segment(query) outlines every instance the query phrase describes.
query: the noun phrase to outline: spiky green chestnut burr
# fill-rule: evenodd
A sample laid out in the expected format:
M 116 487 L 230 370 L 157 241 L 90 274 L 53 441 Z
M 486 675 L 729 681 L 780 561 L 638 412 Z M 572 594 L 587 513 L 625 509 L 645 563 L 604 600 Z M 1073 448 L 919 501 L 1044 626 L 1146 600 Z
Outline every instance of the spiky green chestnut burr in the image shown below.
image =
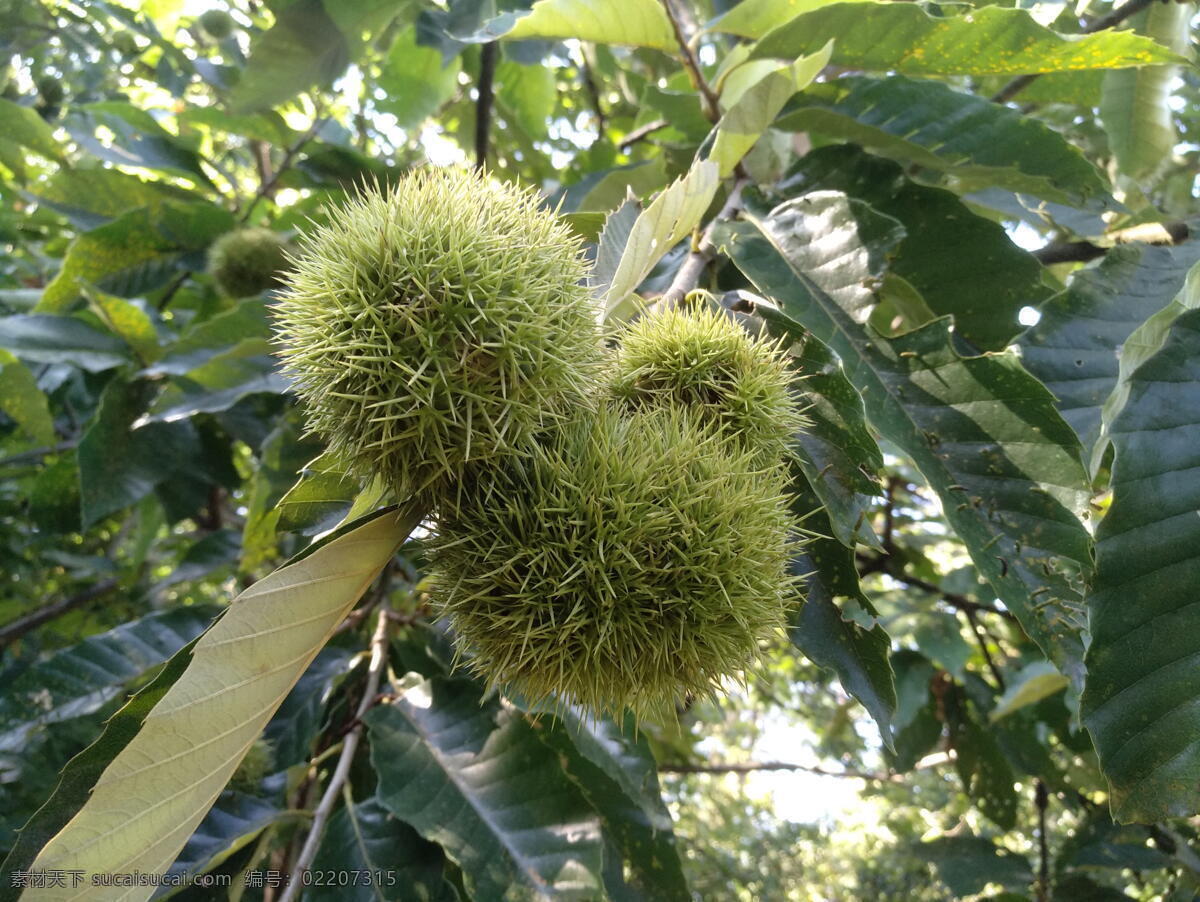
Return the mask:
M 309 426 L 356 472 L 380 474 L 400 497 L 440 489 L 449 479 L 457 483 L 468 463 L 494 461 L 520 449 L 542 431 L 565 418 L 571 408 L 596 398 L 602 349 L 593 302 L 582 282 L 586 272 L 579 242 L 556 216 L 540 207 L 536 194 L 497 184 L 473 172 L 426 168 L 410 175 L 390 190 L 365 190 L 305 237 L 277 311 L 277 333 L 286 370 L 307 409 Z
M 200 15 L 198 21 L 205 32 L 211 37 L 217 40 L 222 40 L 231 34 L 236 24 L 228 12 L 220 9 L 210 9 Z
M 795 581 L 787 574 L 795 527 L 781 481 L 688 410 L 673 408 L 628 412 L 609 406 L 564 425 L 530 454 L 482 471 L 472 490 L 442 516 L 433 549 L 432 598 L 451 619 L 463 657 L 478 674 L 535 702 L 553 697 L 600 713 L 630 709 L 642 717 L 663 718 L 688 694 L 710 694 L 725 676 L 736 676 L 757 660 L 760 643 L 782 626 Z
M 213 277 L 222 293 L 231 298 L 248 297 L 279 286 L 281 275 L 288 265 L 286 239 L 271 229 L 254 227 L 228 232 L 214 242 L 209 251 L 208 272 Z
M 728 316 L 708 308 L 693 309 L 671 308 L 637 320 L 623 331 L 612 377 L 612 396 L 634 407 L 683 405 L 699 412 L 701 417 L 718 425 L 727 436 L 735 438 L 742 447 L 755 452 L 765 466 L 784 462 L 797 432 L 805 423 L 793 391 L 793 374 L 783 350 L 775 343 L 751 336 Z

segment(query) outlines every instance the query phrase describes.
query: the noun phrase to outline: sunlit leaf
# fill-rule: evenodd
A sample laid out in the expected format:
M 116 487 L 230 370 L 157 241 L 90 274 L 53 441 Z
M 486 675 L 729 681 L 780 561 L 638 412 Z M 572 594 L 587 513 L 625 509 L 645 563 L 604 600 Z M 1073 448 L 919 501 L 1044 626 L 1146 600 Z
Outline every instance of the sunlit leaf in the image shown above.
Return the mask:
M 419 512 L 385 511 L 258 582 L 235 599 L 227 613 L 196 643 L 186 668 L 146 718 L 139 731 L 105 767 L 80 811 L 42 849 L 32 867 L 43 869 L 78 869 L 88 873 L 165 872 L 276 709 L 344 616 L 419 519 Z M 71 889 L 27 891 L 31 899 L 69 898 Z M 131 899 L 148 899 L 154 887 L 137 888 L 126 896 Z

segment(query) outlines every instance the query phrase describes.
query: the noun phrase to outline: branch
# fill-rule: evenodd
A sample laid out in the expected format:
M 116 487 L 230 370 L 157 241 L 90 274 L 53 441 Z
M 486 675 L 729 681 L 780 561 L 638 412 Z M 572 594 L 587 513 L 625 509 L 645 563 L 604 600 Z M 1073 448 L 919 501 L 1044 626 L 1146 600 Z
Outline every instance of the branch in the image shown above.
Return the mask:
M 481 50 L 475 123 L 475 144 L 476 168 L 481 170 L 486 166 L 494 93 L 494 76 L 497 60 L 497 43 L 492 41 L 483 44 Z
M 299 151 L 314 137 L 317 132 L 325 123 L 328 117 L 321 115 L 314 109 L 314 119 L 308 130 L 296 141 L 285 150 L 285 154 L 279 165 L 261 185 L 243 213 L 238 219 L 238 224 L 243 225 L 249 220 L 258 202 L 272 194 L 280 178 L 290 167 Z
M 1012 622 L 1017 622 L 1017 618 L 1009 611 L 984 603 L 975 601 L 959 593 L 947 592 L 935 584 L 920 578 L 908 575 L 895 569 L 887 555 L 871 557 L 859 554 L 860 575 L 864 576 L 873 573 L 882 573 L 899 582 L 937 596 L 943 602 L 956 609 L 975 613 L 984 612 L 1002 617 Z
M 654 306 L 660 309 L 668 309 L 678 305 L 688 293 L 695 289 L 704 270 L 716 255 L 717 249 L 711 238 L 715 229 L 720 222 L 735 219 L 742 207 L 741 192 L 749 180 L 740 179 L 735 184 L 722 208 L 706 228 L 699 242 L 689 254 L 677 272 L 670 285 L 657 301 Z
M 287 887 L 279 902 L 292 902 L 303 889 L 303 876 L 314 860 L 327 823 L 346 783 L 363 730 L 362 719 L 377 699 L 380 681 L 385 668 L 388 619 L 385 605 L 380 610 L 371 643 L 371 657 L 366 685 L 351 728 L 344 740 L 341 753 L 328 785 L 314 813 L 308 836 L 292 870 Z
M 1046 784 L 1040 778 L 1035 781 L 1035 801 L 1038 819 L 1039 869 L 1035 889 L 1038 902 L 1048 902 L 1050 895 L 1049 860 L 1049 853 L 1047 833 L 1047 820 L 1048 794 Z
M 626 150 L 632 145 L 645 139 L 651 134 L 668 126 L 669 122 L 665 119 L 656 119 L 628 133 L 618 144 L 619 149 Z
M 964 614 L 971 628 L 986 664 L 999 690 L 1003 693 L 1006 689 L 1006 683 L 987 646 L 987 639 L 978 621 L 978 614 L 972 609 L 963 609 Z
M 594 74 L 593 70 L 584 47 L 580 45 L 579 52 L 581 63 L 580 72 L 582 79 L 597 118 L 597 138 L 602 137 L 607 127 L 607 118 L 603 108 L 601 95 Z
M 39 460 L 46 456 L 74 449 L 78 445 L 78 440 L 69 440 L 54 445 L 22 452 L 0 459 L 0 467 L 5 467 Z
M 1107 15 L 1087 25 L 1081 30 L 1081 34 L 1092 34 L 1113 26 L 1149 7 L 1155 0 L 1131 0 L 1113 10 Z M 1034 73 L 1015 77 L 991 98 L 993 103 L 1006 103 L 1032 83 L 1043 73 Z
M 700 94 L 705 115 L 714 125 L 721 117 L 718 99 L 701 72 L 698 61 L 683 30 L 679 16 L 671 0 L 660 0 L 671 25 L 680 50 L 683 64 L 693 85 Z
M 898 775 L 870 773 L 851 769 L 835 771 L 815 766 L 787 762 L 772 761 L 762 762 L 702 764 L 680 763 L 670 763 L 659 765 L 658 773 L 675 774 L 707 773 L 712 774 L 737 773 L 747 773 L 765 771 L 798 771 L 824 776 L 843 778 L 853 778 L 876 782 L 899 782 L 902 778 Z
M 1109 233 L 1099 238 L 1105 244 L 1098 244 L 1087 240 L 1051 243 L 1031 253 L 1044 265 L 1067 262 L 1086 262 L 1104 256 L 1113 246 L 1132 243 L 1143 243 L 1153 245 L 1178 245 L 1191 238 L 1191 231 L 1185 222 L 1170 222 L 1166 223 L 1145 223 Z
M 22 636 L 39 626 L 92 601 L 107 595 L 117 588 L 119 580 L 112 578 L 95 584 L 77 594 L 41 608 L 11 622 L 0 628 L 0 651 Z

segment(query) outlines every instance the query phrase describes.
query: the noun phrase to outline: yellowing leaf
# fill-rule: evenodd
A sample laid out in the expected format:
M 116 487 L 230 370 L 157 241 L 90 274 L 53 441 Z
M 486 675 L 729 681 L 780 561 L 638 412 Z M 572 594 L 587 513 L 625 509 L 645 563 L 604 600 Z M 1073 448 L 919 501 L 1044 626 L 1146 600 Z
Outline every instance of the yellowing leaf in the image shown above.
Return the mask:
M 677 47 L 671 24 L 658 0 L 539 0 L 528 15 L 518 20 L 514 28 L 504 36 L 509 39 L 546 38 L 575 39 L 603 43 L 651 47 L 663 50 L 673 50 Z
M 953 16 L 932 16 L 913 3 L 840 2 L 803 13 L 761 37 L 751 57 L 793 58 L 797 53 L 815 51 L 832 38 L 837 38 L 831 63 L 846 68 L 895 71 L 914 75 L 991 74 L 1019 74 L 1121 68 L 1184 62 L 1181 57 L 1143 35 L 1107 30 L 1084 36 L 1065 36 L 1038 24 L 1027 11 L 988 6 Z
M 715 162 L 707 160 L 695 165 L 683 176 L 658 195 L 638 217 L 632 228 L 621 260 L 605 295 L 605 315 L 609 314 L 632 293 L 663 255 L 698 224 L 712 201 L 720 181 L 719 168 Z
M 99 892 L 90 885 L 92 873 L 165 873 L 230 778 L 241 759 L 319 650 L 422 515 L 412 507 L 383 513 L 273 573 L 242 593 L 195 647 L 186 670 L 146 718 L 140 731 L 104 770 L 83 807 L 38 854 L 32 870 L 71 869 L 84 871 L 83 886 L 26 890 L 24 900 L 148 900 L 154 886 Z
M 41 444 L 49 445 L 54 442 L 55 434 L 46 396 L 38 387 L 32 372 L 12 354 L 5 350 L 0 350 L 0 409 L 19 425 L 32 438 Z

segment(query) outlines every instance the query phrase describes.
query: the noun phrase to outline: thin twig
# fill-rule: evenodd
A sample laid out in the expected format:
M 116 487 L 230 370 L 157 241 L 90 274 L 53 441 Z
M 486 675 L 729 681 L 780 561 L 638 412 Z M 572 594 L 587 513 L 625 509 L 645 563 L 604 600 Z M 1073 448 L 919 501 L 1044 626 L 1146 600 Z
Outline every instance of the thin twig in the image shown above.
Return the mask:
M 875 573 L 881 573 L 909 587 L 916 588 L 936 596 L 947 605 L 959 610 L 993 614 L 1015 623 L 1018 619 L 1011 612 L 986 603 L 974 601 L 961 594 L 945 591 L 932 582 L 906 574 L 902 571 L 896 569 L 888 555 L 880 555 L 874 556 L 858 555 L 860 577 Z
M 1088 240 L 1061 242 L 1054 242 L 1032 252 L 1033 256 L 1045 265 L 1067 262 L 1088 262 L 1103 256 L 1114 246 L 1133 243 L 1168 246 L 1181 244 L 1192 237 L 1190 228 L 1183 222 L 1145 223 L 1108 233 L 1095 239 L 1101 244 Z
M 1046 785 L 1040 778 L 1035 781 L 1035 802 L 1037 810 L 1038 824 L 1039 864 L 1038 878 L 1035 887 L 1037 902 L 1048 902 L 1050 895 L 1049 862 L 1049 853 L 1047 831 L 1047 810 L 1049 798 Z
M 386 604 L 380 609 L 371 643 L 371 658 L 362 698 L 356 712 L 354 725 L 345 738 L 340 756 L 324 793 L 314 813 L 308 836 L 292 870 L 286 891 L 282 894 L 280 902 L 292 902 L 303 889 L 303 876 L 314 860 L 327 823 L 346 783 L 363 731 L 362 719 L 376 700 L 382 675 L 385 668 L 388 624 Z
M 669 122 L 665 119 L 660 118 L 652 121 L 629 132 L 619 143 L 618 147 L 622 150 L 626 150 L 632 145 L 645 139 L 650 135 L 668 126 Z
M 678 305 L 698 284 L 703 271 L 716 255 L 717 249 L 712 239 L 716 227 L 719 223 L 735 218 L 742 208 L 742 191 L 748 181 L 740 179 L 735 184 L 722 208 L 706 228 L 699 242 L 686 258 L 667 289 L 656 302 L 654 306 L 659 309 L 669 309 Z
M 978 621 L 978 614 L 972 609 L 961 609 L 968 622 L 988 668 L 998 689 L 1003 693 L 1006 689 L 1006 683 L 988 647 L 987 638 Z
M 493 41 L 482 44 L 481 48 L 480 67 L 477 90 L 475 126 L 475 167 L 481 170 L 486 166 L 487 160 L 494 94 L 494 76 L 497 60 L 497 42 Z
M 1149 7 L 1155 0 L 1128 0 L 1130 1 L 1116 8 L 1107 15 L 1087 25 L 1081 30 L 1081 34 L 1092 34 L 1113 26 Z M 1032 73 L 1015 77 L 991 98 L 993 103 L 1006 103 L 1040 77 L 1042 73 Z
M 78 440 L 68 440 L 55 445 L 38 448 L 22 452 L 0 459 L 0 467 L 5 467 L 39 460 L 44 457 L 54 454 L 74 449 L 78 445 Z
M 851 769 L 835 771 L 815 766 L 788 762 L 771 761 L 761 762 L 701 764 L 681 763 L 670 763 L 659 765 L 658 773 L 675 774 L 708 773 L 713 774 L 736 773 L 748 773 L 764 771 L 798 771 L 824 776 L 843 778 L 853 778 L 876 782 L 898 782 L 898 775 L 871 773 Z
M 238 220 L 238 224 L 245 224 L 250 218 L 258 202 L 272 194 L 279 180 L 288 170 L 301 149 L 311 140 L 327 120 L 327 116 L 321 115 L 314 109 L 314 119 L 308 130 L 296 141 L 287 148 L 283 158 L 280 163 L 267 179 L 261 183 L 258 190 L 247 206 Z
M 673 30 L 681 55 L 681 59 L 692 83 L 701 96 L 705 116 L 714 124 L 721 118 L 718 97 L 708 84 L 699 67 L 699 63 L 685 34 L 677 11 L 674 7 L 672 0 L 660 0 Z
M 13 642 L 37 627 L 88 603 L 109 594 L 118 587 L 119 581 L 114 578 L 102 581 L 74 595 L 38 609 L 1 627 L 0 628 L 0 651 Z
M 602 137 L 607 127 L 607 117 L 604 111 L 600 91 L 594 76 L 594 73 L 582 44 L 579 48 L 579 56 L 581 61 L 580 72 L 583 83 L 592 105 L 597 118 L 597 136 Z

